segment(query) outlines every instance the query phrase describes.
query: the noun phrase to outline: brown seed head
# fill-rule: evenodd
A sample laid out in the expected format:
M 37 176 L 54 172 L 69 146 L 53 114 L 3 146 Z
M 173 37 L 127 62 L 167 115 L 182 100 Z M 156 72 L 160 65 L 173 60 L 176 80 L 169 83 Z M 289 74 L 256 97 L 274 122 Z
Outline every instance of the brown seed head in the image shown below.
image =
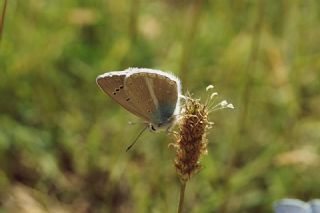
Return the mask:
M 177 135 L 177 139 L 175 144 L 172 145 L 176 148 L 175 166 L 180 179 L 180 180 L 184 182 L 189 180 L 193 174 L 197 172 L 201 167 L 199 160 L 202 154 L 207 154 L 207 142 L 206 131 L 211 127 L 213 123 L 208 121 L 208 116 L 211 112 L 222 109 L 228 108 L 232 109 L 235 107 L 231 104 L 224 100 L 216 104 L 215 100 L 218 94 L 217 92 L 212 92 L 207 98 L 204 104 L 199 101 L 201 100 L 191 98 L 189 94 L 185 99 L 185 103 L 182 107 L 181 116 L 178 123 L 179 127 L 179 131 Z M 205 89 L 208 91 L 214 88 L 211 84 Z
M 192 175 L 200 169 L 200 165 L 199 160 L 202 154 L 207 154 L 207 144 L 206 131 L 211 125 L 208 119 L 208 111 L 207 107 L 198 100 L 187 97 L 184 105 L 182 109 L 182 113 L 181 117 L 179 121 L 179 131 L 176 142 L 174 146 L 176 149 L 176 154 L 175 165 L 176 169 L 181 181 L 185 181 L 189 180 Z

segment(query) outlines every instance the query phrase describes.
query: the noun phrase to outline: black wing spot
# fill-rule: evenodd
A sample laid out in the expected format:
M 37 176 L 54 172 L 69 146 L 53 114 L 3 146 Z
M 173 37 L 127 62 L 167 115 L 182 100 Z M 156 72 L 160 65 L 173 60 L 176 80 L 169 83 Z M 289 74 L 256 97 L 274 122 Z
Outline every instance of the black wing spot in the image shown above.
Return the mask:
M 122 85 L 118 88 L 123 89 L 125 87 Z
M 118 92 L 120 89 L 117 88 L 116 91 Z
M 114 92 L 113 95 L 116 95 L 116 92 Z
M 129 101 L 130 99 L 131 98 L 127 98 L 126 101 Z

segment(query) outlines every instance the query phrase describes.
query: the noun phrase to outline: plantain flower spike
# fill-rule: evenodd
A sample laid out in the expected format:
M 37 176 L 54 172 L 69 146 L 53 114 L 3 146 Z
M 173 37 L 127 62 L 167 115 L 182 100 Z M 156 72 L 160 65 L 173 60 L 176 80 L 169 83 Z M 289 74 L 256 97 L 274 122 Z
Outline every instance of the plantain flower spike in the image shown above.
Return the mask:
M 208 120 L 208 115 L 212 112 L 220 109 L 229 108 L 233 109 L 235 107 L 230 103 L 225 100 L 217 103 L 215 101 L 219 93 L 214 92 L 209 94 L 205 102 L 206 103 L 201 103 L 200 99 L 193 99 L 190 94 L 184 97 L 184 105 L 182 106 L 181 115 L 178 121 L 179 130 L 175 144 L 173 144 L 176 150 L 176 156 L 174 164 L 178 175 L 181 181 L 184 182 L 188 181 L 192 175 L 199 171 L 201 167 L 200 163 L 200 159 L 203 154 L 207 154 L 207 130 L 212 127 L 213 123 Z M 207 93 L 215 87 L 211 85 L 206 88 Z

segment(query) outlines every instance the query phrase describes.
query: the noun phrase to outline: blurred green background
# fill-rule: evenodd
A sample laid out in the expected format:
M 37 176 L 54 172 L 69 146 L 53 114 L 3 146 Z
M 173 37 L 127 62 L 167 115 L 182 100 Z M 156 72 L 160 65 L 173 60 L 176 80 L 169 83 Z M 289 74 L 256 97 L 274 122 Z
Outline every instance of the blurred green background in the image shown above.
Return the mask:
M 181 78 L 184 92 L 189 91 L 196 97 L 206 97 L 205 87 L 213 83 L 221 98 L 226 99 L 235 105 L 235 110 L 224 110 L 211 113 L 210 120 L 215 122 L 214 128 L 209 131 L 208 155 L 202 158 L 203 169 L 189 181 L 186 191 L 185 212 L 250 212 L 272 212 L 272 202 L 285 197 L 299 198 L 306 201 L 320 196 L 320 26 L 320 2 L 316 0 L 240 0 L 236 1 L 172 0 L 116 0 L 58 0 L 54 1 L 38 0 L 8 1 L 0 51 L 0 212 L 176 212 L 180 186 L 173 164 L 175 153 L 167 144 L 174 142 L 174 138 L 165 134 L 145 133 L 133 149 L 126 154 L 125 149 L 141 129 L 142 125 L 128 125 L 128 121 L 139 121 L 136 117 L 127 112 L 100 91 L 95 82 L 96 76 L 107 71 L 123 70 L 129 67 L 145 67 L 171 71 Z

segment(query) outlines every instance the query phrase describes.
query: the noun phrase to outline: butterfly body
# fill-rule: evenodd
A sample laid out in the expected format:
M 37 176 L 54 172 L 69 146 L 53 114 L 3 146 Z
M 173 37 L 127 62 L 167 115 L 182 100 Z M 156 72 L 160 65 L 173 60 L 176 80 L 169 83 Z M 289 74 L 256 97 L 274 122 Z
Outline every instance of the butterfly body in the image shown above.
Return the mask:
M 97 83 L 103 91 L 128 111 L 139 117 L 149 124 L 149 128 L 153 131 L 168 129 L 172 126 L 180 109 L 179 103 L 179 99 L 181 87 L 180 80 L 171 74 L 157 70 L 142 68 L 130 68 L 123 71 L 113 72 L 108 72 L 97 77 Z

